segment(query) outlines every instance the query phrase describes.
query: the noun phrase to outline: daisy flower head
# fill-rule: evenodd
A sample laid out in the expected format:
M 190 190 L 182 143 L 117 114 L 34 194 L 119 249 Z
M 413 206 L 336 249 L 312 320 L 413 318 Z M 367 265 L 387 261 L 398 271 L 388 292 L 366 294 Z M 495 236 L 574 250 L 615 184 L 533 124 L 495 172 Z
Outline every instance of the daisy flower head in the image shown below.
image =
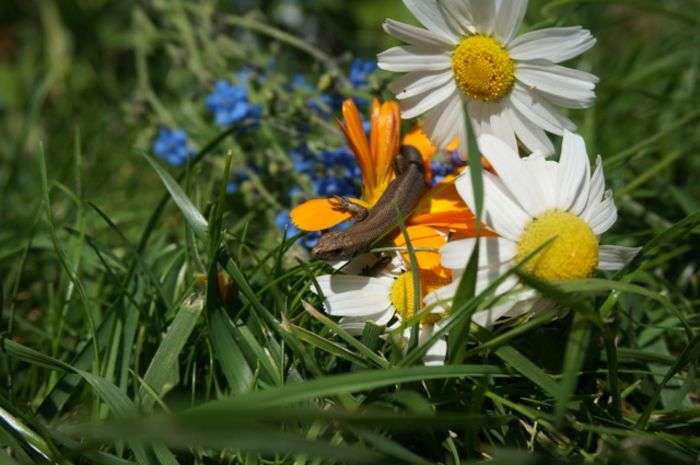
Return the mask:
M 598 270 L 614 271 L 623 268 L 635 257 L 640 249 L 600 244 L 600 236 L 611 228 L 617 220 L 617 211 L 611 190 L 605 190 L 605 182 L 601 159 L 597 158 L 595 168 L 592 173 L 584 141 L 580 136 L 565 131 L 560 161 L 554 162 L 536 154 L 522 159 L 506 144 L 490 135 L 482 136 L 479 140 L 480 149 L 488 159 L 498 176 L 488 172 L 483 172 L 484 190 L 484 222 L 498 236 L 480 238 L 479 279 L 483 288 L 518 263 L 523 263 L 522 270 L 544 281 L 558 281 L 589 278 Z M 455 271 L 464 269 L 477 243 L 475 239 L 468 238 L 447 243 L 440 251 L 442 265 Z M 501 316 L 529 310 L 538 299 L 534 292 L 520 292 L 521 297 L 502 310 Z M 467 173 L 456 181 L 457 190 L 468 206 L 475 207 L 471 177 Z M 431 296 L 427 300 L 440 300 L 452 297 L 456 286 L 454 282 Z M 516 278 L 512 287 L 519 290 Z
M 550 155 L 555 150 L 546 132 L 562 136 L 565 130 L 575 131 L 576 125 L 556 108 L 587 108 L 594 102 L 597 77 L 589 73 L 558 65 L 583 53 L 596 43 L 588 30 L 578 27 L 560 27 L 543 29 L 516 36 L 525 15 L 528 0 L 403 0 L 404 4 L 425 28 L 421 28 L 389 19 L 384 22 L 384 31 L 407 44 L 389 49 L 378 55 L 378 67 L 384 70 L 406 74 L 392 83 L 391 88 L 401 102 L 402 118 L 409 119 L 423 115 L 425 130 L 435 145 L 442 149 L 458 139 L 460 156 L 466 158 L 467 146 L 465 107 L 477 137 L 486 134 L 497 136 L 516 152 L 518 139 L 529 151 Z
M 338 324 L 351 334 L 360 336 L 367 322 L 386 327 L 390 330 L 395 330 L 399 337 L 407 342 L 410 338 L 412 325 L 419 321 L 419 343 L 426 341 L 439 329 L 444 321 L 444 314 L 435 313 L 422 309 L 416 312 L 415 299 L 414 274 L 399 260 L 399 266 L 394 263 L 372 276 L 341 274 L 318 276 L 317 282 L 323 298 L 326 312 L 332 316 L 341 317 Z M 451 280 L 451 272 L 441 267 L 433 270 L 418 270 L 420 295 L 419 302 L 428 293 L 448 284 Z M 444 337 L 436 340 L 426 351 L 423 360 L 426 365 L 443 365 L 448 345 Z

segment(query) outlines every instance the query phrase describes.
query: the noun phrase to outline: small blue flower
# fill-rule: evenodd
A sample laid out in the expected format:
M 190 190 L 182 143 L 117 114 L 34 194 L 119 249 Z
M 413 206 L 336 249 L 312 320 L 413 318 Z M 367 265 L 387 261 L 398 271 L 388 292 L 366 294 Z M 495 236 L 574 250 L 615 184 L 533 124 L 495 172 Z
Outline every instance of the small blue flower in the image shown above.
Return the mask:
M 433 185 L 440 183 L 447 176 L 454 170 L 453 165 L 450 163 L 436 161 L 432 161 L 432 171 L 433 175 L 432 180 Z
M 346 145 L 336 150 L 326 150 L 321 153 L 321 157 L 324 164 L 327 168 L 342 167 L 350 171 L 357 167 L 357 163 L 354 155 Z
M 301 174 L 306 174 L 311 176 L 315 174 L 317 161 L 306 145 L 303 145 L 291 150 L 289 154 L 295 171 Z
M 301 187 L 297 186 L 294 186 L 288 190 L 288 194 L 287 194 L 290 199 L 294 199 L 301 198 L 304 196 L 304 191 Z
M 302 91 L 308 92 L 312 90 L 311 86 L 303 75 L 299 74 L 294 74 L 291 79 L 291 86 L 293 90 Z
M 153 143 L 152 150 L 157 156 L 173 166 L 181 166 L 185 164 L 193 152 L 188 145 L 187 135 L 183 129 L 173 129 L 161 127 Z
M 251 104 L 249 100 L 247 87 L 244 85 L 234 85 L 225 80 L 220 80 L 215 83 L 214 91 L 206 97 L 206 106 L 214 115 L 216 123 L 222 127 L 227 127 L 239 122 L 247 118 L 259 119 L 262 113 L 262 109 L 260 106 Z
M 377 68 L 376 61 L 357 58 L 352 61 L 350 68 L 349 79 L 354 87 L 362 87 L 367 85 L 369 81 L 369 77 Z

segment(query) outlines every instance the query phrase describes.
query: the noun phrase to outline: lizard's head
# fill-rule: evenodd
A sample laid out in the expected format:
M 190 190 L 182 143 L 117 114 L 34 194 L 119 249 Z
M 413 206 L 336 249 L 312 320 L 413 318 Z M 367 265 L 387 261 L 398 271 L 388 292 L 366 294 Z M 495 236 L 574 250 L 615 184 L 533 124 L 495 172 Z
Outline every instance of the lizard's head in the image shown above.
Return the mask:
M 312 250 L 313 256 L 320 259 L 330 261 L 351 259 L 354 255 L 354 250 L 352 250 L 351 244 L 348 243 L 346 235 L 341 232 L 332 232 L 322 235 L 317 244 Z

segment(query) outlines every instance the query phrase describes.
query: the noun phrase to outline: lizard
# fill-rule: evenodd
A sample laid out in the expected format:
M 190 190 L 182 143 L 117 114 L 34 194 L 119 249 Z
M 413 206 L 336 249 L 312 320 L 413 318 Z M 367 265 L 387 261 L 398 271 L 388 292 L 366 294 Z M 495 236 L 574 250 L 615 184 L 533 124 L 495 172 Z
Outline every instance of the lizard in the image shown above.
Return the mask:
M 393 165 L 396 175 L 375 205 L 370 209 L 353 202 L 345 197 L 335 197 L 338 210 L 348 211 L 356 222 L 344 231 L 329 232 L 321 236 L 317 244 L 311 251 L 316 258 L 327 260 L 346 260 L 367 249 L 373 243 L 397 226 L 399 218 L 406 218 L 412 211 L 428 187 L 425 177 L 425 170 L 420 152 L 413 146 L 403 145 L 393 161 Z

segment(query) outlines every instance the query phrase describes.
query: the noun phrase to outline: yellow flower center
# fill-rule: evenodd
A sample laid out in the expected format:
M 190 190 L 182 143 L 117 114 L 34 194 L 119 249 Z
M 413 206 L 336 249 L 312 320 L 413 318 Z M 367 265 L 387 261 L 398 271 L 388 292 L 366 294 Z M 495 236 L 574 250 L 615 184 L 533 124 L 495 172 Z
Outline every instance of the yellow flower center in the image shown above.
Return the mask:
M 544 280 L 560 280 L 584 278 L 590 277 L 598 263 L 598 239 L 586 222 L 574 214 L 555 210 L 547 213 L 532 221 L 525 229 L 517 245 L 517 260 L 522 261 L 550 240 L 553 240 L 524 265 L 524 271 Z
M 456 81 L 461 91 L 468 96 L 474 99 L 491 102 L 499 100 L 509 94 L 513 87 L 515 80 L 515 66 L 507 50 L 494 38 L 481 35 L 465 36 L 453 51 L 452 66 Z
M 391 290 L 391 301 L 395 307 L 397 312 L 402 319 L 409 320 L 415 315 L 414 286 L 413 272 L 409 271 L 400 275 L 395 281 Z M 430 271 L 420 271 L 420 301 L 427 294 L 438 288 L 448 284 L 452 281 L 448 275 L 443 275 Z M 430 325 L 435 323 L 441 318 L 441 314 L 427 313 L 421 317 L 421 323 L 425 325 Z

